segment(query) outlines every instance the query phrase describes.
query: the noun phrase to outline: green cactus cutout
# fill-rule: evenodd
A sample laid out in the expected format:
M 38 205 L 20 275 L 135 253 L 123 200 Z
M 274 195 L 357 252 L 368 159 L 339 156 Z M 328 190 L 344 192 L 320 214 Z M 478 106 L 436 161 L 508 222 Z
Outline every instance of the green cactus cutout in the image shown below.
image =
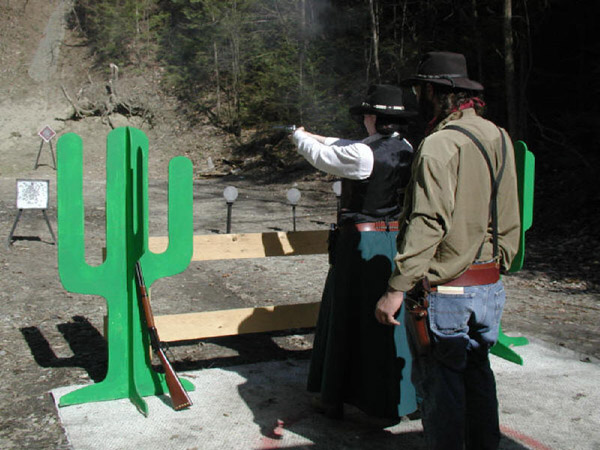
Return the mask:
M 143 397 L 168 392 L 163 374 L 152 370 L 148 338 L 137 296 L 134 274 L 134 264 L 139 260 L 142 266 L 148 288 L 158 279 L 179 273 L 186 269 L 191 260 L 193 249 L 193 200 L 192 165 L 188 158 L 174 157 L 169 165 L 168 211 L 169 245 L 163 253 L 157 254 L 148 251 L 148 140 L 143 132 L 134 128 L 124 127 L 110 131 L 107 140 L 106 180 L 106 259 L 99 266 L 90 266 L 85 260 L 83 181 L 83 146 L 81 138 L 73 133 L 62 135 L 57 144 L 57 186 L 58 262 L 60 279 L 65 289 L 71 292 L 103 296 L 107 304 L 108 371 L 105 379 L 62 396 L 59 402 L 59 406 L 127 398 L 144 414 L 149 412 Z M 193 384 L 186 380 L 181 380 L 186 390 L 193 390 Z
M 525 233 L 531 227 L 533 218 L 534 182 L 535 164 L 535 158 L 532 152 L 529 151 L 526 145 L 523 141 L 517 141 L 514 146 L 520 212 L 521 226 L 520 242 L 518 251 L 509 272 L 515 272 L 521 269 L 523 265 L 525 252 Z M 500 325 L 498 341 L 491 350 L 493 354 L 520 365 L 524 365 L 522 357 L 509 347 L 513 346 L 520 346 L 529 344 L 528 338 L 522 337 L 510 337 L 504 334 Z
M 521 231 L 519 248 L 509 272 L 515 272 L 521 270 L 524 262 L 525 252 L 525 233 L 532 227 L 533 217 L 534 185 L 535 173 L 535 158 L 532 152 L 528 150 L 527 145 L 522 141 L 515 142 L 515 162 L 517 169 L 517 174 L 518 192 L 520 204 Z

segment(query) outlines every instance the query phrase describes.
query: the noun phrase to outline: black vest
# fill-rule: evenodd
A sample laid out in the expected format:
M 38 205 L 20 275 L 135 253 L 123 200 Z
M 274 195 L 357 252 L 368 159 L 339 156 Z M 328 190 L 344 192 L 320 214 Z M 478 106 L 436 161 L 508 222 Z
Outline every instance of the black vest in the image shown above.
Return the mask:
M 393 137 L 385 137 L 369 144 L 374 156 L 374 166 L 371 174 L 366 180 L 356 180 L 342 179 L 342 190 L 340 208 L 339 224 L 369 222 L 385 220 L 396 220 L 402 208 L 404 190 L 409 180 L 413 153 L 413 149 L 406 141 Z

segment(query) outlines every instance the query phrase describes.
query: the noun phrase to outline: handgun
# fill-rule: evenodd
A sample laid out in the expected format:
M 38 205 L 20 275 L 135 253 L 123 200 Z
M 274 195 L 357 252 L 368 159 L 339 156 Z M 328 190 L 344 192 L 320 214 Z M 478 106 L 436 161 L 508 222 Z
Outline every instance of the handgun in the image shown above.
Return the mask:
M 296 125 L 276 125 L 272 127 L 272 129 L 280 131 L 283 131 L 288 133 L 292 133 L 297 129 Z

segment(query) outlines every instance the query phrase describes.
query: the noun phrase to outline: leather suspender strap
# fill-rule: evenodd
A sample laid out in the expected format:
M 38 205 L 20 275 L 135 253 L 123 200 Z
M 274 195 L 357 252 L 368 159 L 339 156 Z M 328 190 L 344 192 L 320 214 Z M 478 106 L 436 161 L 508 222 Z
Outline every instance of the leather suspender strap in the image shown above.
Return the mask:
M 497 176 L 494 175 L 494 170 L 490 156 L 481 142 L 472 132 L 456 125 L 449 125 L 443 128 L 444 130 L 449 129 L 461 132 L 473 141 L 483 156 L 488 166 L 491 179 L 491 199 L 490 203 L 492 230 L 493 236 L 493 255 L 494 259 L 497 259 L 499 254 L 498 241 L 498 224 L 497 201 L 497 195 L 498 187 L 504 171 L 506 159 L 506 153 L 507 149 L 505 136 L 499 128 L 502 141 L 502 158 L 500 167 Z

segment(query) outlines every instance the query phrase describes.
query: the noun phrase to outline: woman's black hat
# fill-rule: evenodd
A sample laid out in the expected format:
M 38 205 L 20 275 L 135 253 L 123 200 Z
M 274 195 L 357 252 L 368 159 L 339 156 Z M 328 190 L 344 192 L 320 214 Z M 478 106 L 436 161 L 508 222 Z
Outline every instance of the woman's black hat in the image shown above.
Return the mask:
M 442 85 L 455 89 L 459 89 L 477 91 L 483 91 L 484 87 L 479 82 L 469 79 L 467 69 L 466 59 L 464 55 L 458 53 L 446 52 L 429 52 L 424 55 L 419 64 L 417 70 L 417 74 L 400 82 L 401 86 L 408 86 L 424 82 Z
M 359 115 L 372 114 L 379 116 L 391 118 L 406 119 L 416 116 L 417 112 L 406 109 L 403 102 L 402 89 L 399 87 L 388 85 L 378 84 L 369 87 L 365 100 L 361 104 L 350 107 L 350 113 L 353 115 Z

